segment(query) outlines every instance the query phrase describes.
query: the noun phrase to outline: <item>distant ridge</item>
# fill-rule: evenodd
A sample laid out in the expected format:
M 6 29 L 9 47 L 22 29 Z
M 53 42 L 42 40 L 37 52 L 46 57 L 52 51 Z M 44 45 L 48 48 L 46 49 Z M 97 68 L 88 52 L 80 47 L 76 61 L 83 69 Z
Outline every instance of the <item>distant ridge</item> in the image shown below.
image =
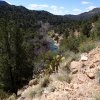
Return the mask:
M 56 15 L 57 16 L 60 18 L 64 19 L 67 20 L 65 19 L 78 20 L 83 20 L 91 18 L 91 17 L 96 15 L 100 15 L 100 7 L 96 8 L 93 9 L 93 10 L 79 14 L 80 15 L 69 15 L 71 14 L 67 15 L 69 14 L 65 15 Z M 23 6 L 10 5 L 10 4 L 5 1 L 1 0 L 0 1 L 0 6 L 8 6 L 9 4 L 10 9 L 14 9 L 12 8 L 18 9 L 22 11 L 26 11 L 31 12 L 35 17 L 35 15 L 40 16 L 42 16 L 43 19 L 45 15 L 46 19 L 48 17 L 49 18 L 51 16 L 55 16 L 55 15 L 50 13 L 46 11 L 42 10 L 37 11 L 39 10 L 30 10 L 26 8 Z M 9 11 L 9 9 L 4 10 L 7 11 Z M 0 8 L 5 9 L 3 7 Z M 49 16 L 46 16 L 47 15 Z
M 65 15 L 66 17 L 76 20 L 82 20 L 90 18 L 93 16 L 98 15 L 100 15 L 100 7 L 98 8 L 94 8 L 94 9 L 87 12 L 82 13 L 78 15 Z
M 0 0 L 0 5 L 8 5 L 10 4 L 5 1 Z

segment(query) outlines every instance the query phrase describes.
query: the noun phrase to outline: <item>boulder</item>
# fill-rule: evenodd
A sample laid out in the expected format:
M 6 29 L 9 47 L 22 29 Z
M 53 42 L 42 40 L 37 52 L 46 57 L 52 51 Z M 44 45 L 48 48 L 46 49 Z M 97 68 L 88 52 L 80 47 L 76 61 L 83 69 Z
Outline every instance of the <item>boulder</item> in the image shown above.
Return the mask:
M 85 55 L 81 55 L 81 61 L 87 61 L 88 59 L 89 58 Z

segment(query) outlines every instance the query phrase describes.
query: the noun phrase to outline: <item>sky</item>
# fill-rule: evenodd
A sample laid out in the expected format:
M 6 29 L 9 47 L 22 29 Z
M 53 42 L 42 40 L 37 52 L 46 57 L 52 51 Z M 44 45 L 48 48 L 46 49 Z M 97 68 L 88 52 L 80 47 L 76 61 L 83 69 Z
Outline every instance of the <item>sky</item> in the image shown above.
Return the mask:
M 20 6 L 20 5 L 25 7 L 31 10 L 44 10 L 56 15 L 61 15 L 72 14 L 76 15 L 81 13 L 86 12 L 93 9 L 93 8 L 100 7 L 100 0 L 4 0 L 7 2 L 13 5 L 15 5 Z

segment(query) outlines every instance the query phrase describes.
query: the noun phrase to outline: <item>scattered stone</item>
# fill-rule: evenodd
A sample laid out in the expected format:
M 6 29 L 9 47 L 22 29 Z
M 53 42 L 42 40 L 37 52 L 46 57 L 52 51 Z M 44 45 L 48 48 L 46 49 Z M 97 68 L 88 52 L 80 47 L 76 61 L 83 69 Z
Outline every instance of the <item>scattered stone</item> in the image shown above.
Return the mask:
M 24 90 L 28 88 L 30 86 L 27 85 L 23 87 Z
M 96 67 L 95 66 L 95 64 L 93 64 L 89 67 L 92 68 Z
M 32 79 L 34 80 L 30 80 L 28 85 L 30 86 L 35 85 L 39 84 L 38 83 L 38 80 L 36 79 Z
M 80 62 L 76 61 L 72 61 L 70 65 L 71 70 L 76 69 L 80 69 L 82 65 Z
M 77 61 L 72 61 L 70 67 L 72 74 L 76 74 L 81 67 L 82 65 L 82 63 Z
M 17 91 L 17 95 L 18 97 L 22 95 L 21 94 L 23 93 L 23 90 L 21 89 Z
M 72 74 L 75 74 L 79 71 L 77 69 L 73 69 L 72 72 Z
M 72 89 L 67 87 L 68 88 L 63 89 L 66 91 L 72 91 Z
M 54 92 L 56 88 L 54 86 L 50 86 L 44 89 L 44 93 L 48 93 L 47 94 L 51 92 Z
M 83 62 L 81 68 L 85 68 L 86 66 Z
M 73 84 L 73 88 L 76 89 L 78 89 L 79 88 L 78 84 Z
M 17 100 L 25 100 L 25 97 L 21 97 Z
M 84 55 L 81 55 L 81 61 L 87 61 L 88 59 L 88 57 Z
M 90 72 L 87 72 L 86 74 L 90 79 L 94 79 L 95 77 L 94 73 Z

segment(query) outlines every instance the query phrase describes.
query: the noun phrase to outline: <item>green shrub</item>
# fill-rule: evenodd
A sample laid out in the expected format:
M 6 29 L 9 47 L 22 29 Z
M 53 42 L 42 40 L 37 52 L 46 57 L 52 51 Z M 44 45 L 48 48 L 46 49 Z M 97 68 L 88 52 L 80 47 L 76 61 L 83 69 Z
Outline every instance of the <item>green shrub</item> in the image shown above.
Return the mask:
M 96 47 L 95 43 L 92 41 L 88 41 L 90 42 L 85 42 L 80 44 L 79 48 L 78 48 L 80 52 L 88 52 Z
M 63 39 L 61 43 L 60 50 L 63 51 L 69 50 L 74 52 L 78 52 L 78 48 L 76 47 L 78 47 L 80 42 L 78 38 L 74 36 L 69 36 L 71 37 L 65 38 Z
M 60 68 L 62 71 L 66 71 L 66 74 L 69 74 L 70 72 L 70 64 L 72 60 L 72 58 L 70 57 L 65 60 L 67 61 L 64 61 L 64 62 L 60 64 Z
M 96 40 L 100 40 L 100 19 L 95 23 L 95 27 L 92 28 L 91 37 L 94 41 L 94 38 Z

